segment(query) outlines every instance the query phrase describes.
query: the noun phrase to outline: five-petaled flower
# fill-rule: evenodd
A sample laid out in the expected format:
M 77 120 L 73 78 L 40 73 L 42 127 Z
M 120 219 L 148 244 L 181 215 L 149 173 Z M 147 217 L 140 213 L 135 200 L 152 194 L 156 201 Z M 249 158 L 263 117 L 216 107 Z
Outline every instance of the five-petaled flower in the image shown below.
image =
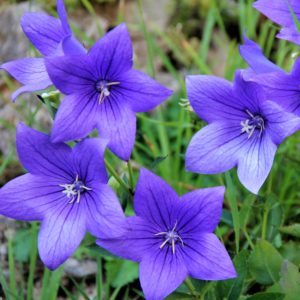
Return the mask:
M 255 82 L 245 81 L 240 71 L 237 71 L 233 85 L 229 82 L 214 76 L 196 75 L 187 77 L 187 92 L 191 105 L 199 117 L 209 123 L 194 136 L 188 147 L 186 155 L 186 166 L 187 170 L 203 174 L 212 174 L 224 172 L 238 165 L 238 176 L 242 184 L 253 193 L 257 193 L 270 172 L 277 147 L 286 137 L 292 134 L 300 128 L 300 118 L 283 110 L 278 104 L 269 100 L 266 96 L 263 88 Z
M 26 36 L 37 49 L 45 56 L 58 56 L 74 54 L 82 54 L 86 52 L 84 48 L 77 40 L 74 36 L 68 23 L 66 11 L 64 5 L 63 0 L 57 0 L 57 8 L 60 19 L 57 19 L 44 13 L 26 13 L 22 16 L 21 23 L 22 28 Z M 19 59 L 2 64 L 0 68 L 5 70 L 11 74 L 18 81 L 24 85 L 12 94 L 12 99 L 14 100 L 22 93 L 42 90 L 52 85 L 45 66 L 44 58 L 25 58 L 23 59 Z
M 89 134 L 94 128 L 98 129 L 100 136 L 109 139 L 108 148 L 123 160 L 129 160 L 135 140 L 136 124 L 135 112 L 145 112 L 151 110 L 172 94 L 172 92 L 146 75 L 132 68 L 133 51 L 129 33 L 125 24 L 121 24 L 101 38 L 90 50 L 88 54 L 74 56 L 52 57 L 46 59 L 46 65 L 50 78 L 54 84 L 65 96 L 57 112 L 52 131 L 52 142 L 67 141 L 82 138 Z
M 124 219 L 124 214 L 117 198 L 113 191 L 107 184 L 108 180 L 103 157 L 107 141 L 96 138 L 87 139 L 77 144 L 73 149 L 62 143 L 52 144 L 48 136 L 20 124 L 17 133 L 17 148 L 20 160 L 29 173 L 21 176 L 7 183 L 0 191 L 0 214 L 19 220 L 30 221 L 42 221 L 38 239 L 38 247 L 40 256 L 45 265 L 50 269 L 55 269 L 67 259 L 77 248 L 85 235 L 86 230 L 97 236 L 108 237 L 119 235 Z
M 236 274 L 233 264 L 223 245 L 213 233 L 220 220 L 225 187 L 208 188 L 194 191 L 179 197 L 173 189 L 161 179 L 149 171 L 142 169 L 139 178 L 134 199 L 134 208 L 136 216 L 128 217 L 124 235 L 116 239 L 97 239 L 97 244 L 117 255 L 140 263 L 140 281 L 146 299 L 153 300 L 162 299 L 174 291 L 188 275 L 203 280 L 220 280 L 234 278 Z
M 289 74 L 266 58 L 261 49 L 256 43 L 244 36 L 244 45 L 240 45 L 240 54 L 248 64 L 251 67 L 243 72 L 243 77 L 247 79 L 258 83 L 263 87 L 267 98 L 275 102 L 284 108 L 286 111 L 294 113 L 300 116 L 300 60 L 299 58 L 295 61 L 293 69 Z
M 274 22 L 282 26 L 283 27 L 277 35 L 277 37 L 294 43 L 300 45 L 300 34 L 297 28 L 297 24 L 293 17 L 295 17 L 299 23 L 300 21 L 300 4 L 299 0 L 257 0 L 253 5 L 254 9 L 255 8 Z

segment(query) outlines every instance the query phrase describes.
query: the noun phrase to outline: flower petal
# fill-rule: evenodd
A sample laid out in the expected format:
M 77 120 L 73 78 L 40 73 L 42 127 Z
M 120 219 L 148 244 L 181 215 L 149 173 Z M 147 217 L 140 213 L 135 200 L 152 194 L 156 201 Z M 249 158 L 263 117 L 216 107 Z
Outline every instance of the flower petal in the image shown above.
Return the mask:
M 247 135 L 241 133 L 241 126 L 239 123 L 215 122 L 203 128 L 196 134 L 195 134 L 187 148 L 186 159 L 186 170 L 203 174 L 214 174 L 227 171 L 237 165 L 240 150 L 247 141 Z
M 67 35 L 62 26 L 60 20 L 48 15 L 44 13 L 25 13 L 21 19 L 21 25 L 24 32 L 27 37 L 36 48 L 45 56 L 52 55 L 55 53 L 60 43 L 66 35 Z
M 214 234 L 210 233 L 205 233 L 198 236 L 194 234 L 189 238 L 184 238 L 184 247 L 182 248 L 184 253 L 184 259 L 187 270 L 189 275 L 195 278 L 203 280 L 223 280 L 233 278 L 237 276 L 232 262 L 225 248 Z
M 281 72 L 273 72 L 267 74 L 259 75 L 252 79 L 253 80 L 263 86 L 268 99 L 272 100 L 289 112 L 293 112 L 300 116 L 300 90 L 299 85 L 298 74 L 285 74 Z
M 271 101 L 266 101 L 262 107 L 262 109 L 267 120 L 267 127 L 266 129 L 271 136 L 272 141 L 277 145 L 278 145 L 287 137 L 291 135 L 300 129 L 300 118 L 294 114 L 286 112 L 279 106 L 275 103 Z
M 253 7 L 259 11 L 273 21 L 278 24 L 284 26 L 289 26 L 293 24 L 293 18 L 288 4 L 287 1 L 281 0 L 274 1 L 264 0 L 257 0 L 253 5 Z M 298 19 L 300 19 L 300 4 L 298 0 L 289 0 L 289 3 L 295 14 Z
M 91 62 L 88 56 L 84 55 L 79 55 L 73 56 L 69 56 L 51 57 L 45 59 L 46 67 L 50 78 L 55 86 L 63 93 L 67 95 L 78 93 L 83 94 L 96 92 L 95 85 L 97 80 L 96 75 L 91 72 Z
M 47 217 L 43 220 L 38 237 L 38 244 L 39 254 L 43 262 L 50 270 L 54 270 L 67 260 L 79 246 L 86 232 L 86 216 L 82 212 L 82 206 L 78 203 L 69 204 L 71 203 L 60 202 L 50 211 L 48 211 Z
M 136 117 L 134 112 L 125 104 L 120 103 L 119 98 L 115 97 L 111 92 L 111 95 L 107 98 L 99 106 L 96 101 L 99 110 L 98 117 L 97 127 L 99 132 L 100 137 L 108 139 L 110 141 L 108 145 L 109 149 L 119 157 L 123 160 L 128 161 L 130 158 L 132 150 L 134 145 L 136 132 Z
M 300 45 L 300 34 L 296 26 L 294 24 L 290 26 L 282 28 L 278 34 L 275 36 L 278 38 L 286 40 L 298 45 Z
M 0 214 L 10 218 L 26 221 L 42 220 L 50 208 L 62 201 L 65 196 L 61 192 L 62 188 L 58 185 L 63 182 L 49 177 L 43 177 L 30 174 L 25 174 L 10 181 L 0 189 Z
M 172 94 L 172 91 L 168 89 L 147 75 L 139 71 L 135 70 L 130 70 L 122 75 L 119 79 L 120 83 L 114 91 L 121 98 L 130 105 L 131 109 L 136 112 L 145 112 L 151 110 L 157 106 Z
M 120 236 L 124 231 L 123 225 L 125 221 L 125 217 L 121 206 L 117 197 L 112 189 L 107 185 L 94 181 L 94 183 L 90 186 L 92 190 L 87 192 L 83 195 L 84 197 L 84 203 L 82 203 L 83 199 L 80 204 L 84 204 L 87 228 L 92 234 L 98 237 L 105 238 L 112 238 Z
M 94 181 L 98 183 L 107 183 L 108 178 L 104 161 L 104 153 L 108 144 L 108 140 L 97 138 L 88 138 L 78 143 L 73 149 L 73 156 L 74 166 L 76 170 L 76 174 L 79 174 L 80 178 L 88 185 Z
M 200 75 L 194 75 L 192 76 L 188 76 L 186 80 L 188 98 L 192 107 L 200 118 L 201 118 L 207 122 L 217 121 L 227 119 L 236 119 L 240 120 L 244 118 L 244 113 L 241 106 L 240 100 L 234 97 L 231 83 L 225 80 L 214 76 Z
M 62 52 L 66 55 L 77 55 L 86 54 L 87 51 L 86 50 L 82 44 L 73 36 L 75 35 L 71 35 L 64 38 L 64 40 L 62 42 Z
M 116 255 L 126 259 L 132 260 L 137 262 L 141 261 L 143 256 L 147 255 L 147 253 L 153 251 L 154 247 L 159 249 L 159 244 L 155 238 L 155 234 L 157 233 L 155 226 L 142 218 L 141 217 L 133 216 L 125 219 L 122 228 L 123 228 L 123 232 L 121 236 L 112 239 L 108 238 L 101 238 L 97 240 L 97 244 L 102 247 Z
M 186 234 L 191 234 L 194 232 L 213 232 L 216 228 L 220 220 L 222 212 L 222 206 L 224 198 L 225 189 L 222 185 L 218 187 L 200 189 L 186 194 L 181 197 L 182 204 L 177 218 L 178 224 L 177 230 L 183 237 L 185 233 Z
M 174 190 L 164 181 L 159 177 L 147 170 L 142 167 L 140 174 L 137 185 L 135 193 L 134 202 L 134 209 L 136 214 L 153 223 L 156 225 L 158 230 L 163 231 L 173 228 L 176 221 L 176 216 L 175 214 L 179 204 L 179 198 Z
M 96 127 L 97 111 L 98 102 L 94 94 L 74 94 L 65 96 L 56 114 L 51 134 L 51 141 L 56 143 L 57 142 L 76 140 L 85 137 Z
M 74 173 L 72 166 L 71 153 L 71 148 L 65 144 L 52 144 L 48 135 L 42 133 L 28 127 L 20 122 L 17 129 L 17 149 L 20 160 L 23 166 L 32 174 L 41 175 L 67 180 L 73 177 Z
M 177 288 L 178 288 L 187 276 L 187 271 L 183 259 L 181 252 L 177 251 L 175 255 L 172 252 L 170 247 L 165 247 L 162 249 L 156 249 L 156 251 L 149 253 L 147 257 L 144 257 L 140 265 L 140 271 L 139 273 L 141 286 L 144 293 L 146 299 L 156 300 L 163 299 L 170 294 Z
M 260 138 L 258 135 L 254 136 L 254 135 L 249 139 L 249 143 L 246 144 L 241 150 L 239 154 L 240 155 L 238 165 L 238 176 L 242 184 L 250 191 L 255 194 L 257 194 L 267 177 L 271 169 L 274 158 L 277 148 L 268 133 L 264 132 Z
M 8 62 L 1 65 L 0 68 L 5 70 L 13 77 L 25 86 L 19 89 L 12 95 L 13 101 L 22 93 L 27 92 L 31 92 L 45 89 L 53 84 L 52 83 L 48 75 L 43 58 L 27 58 L 23 59 L 20 59 Z
M 266 58 L 258 44 L 249 39 L 248 39 L 246 35 L 244 35 L 244 45 L 241 45 L 239 48 L 240 53 L 243 58 L 255 73 L 258 74 L 272 72 L 276 72 L 278 71 L 283 72 L 283 70 Z
M 65 33 L 67 34 L 71 34 L 72 32 L 68 22 L 68 18 L 64 3 L 64 1 L 62 0 L 57 0 L 57 10 L 59 17 L 61 21 L 61 23 Z
M 101 39 L 96 42 L 94 46 L 90 49 L 89 54 L 93 62 L 94 69 L 97 73 L 98 78 L 104 80 L 115 81 L 115 79 L 120 73 L 128 71 L 132 67 L 133 63 L 133 52 L 132 45 L 129 32 L 124 22 L 107 33 Z
M 253 114 L 260 113 L 260 106 L 267 98 L 264 90 L 262 86 L 255 82 L 245 80 L 243 76 L 243 72 L 241 70 L 237 70 L 235 75 L 233 89 L 235 98 L 240 102 L 241 107 L 244 112 L 248 110 Z M 246 115 L 247 119 L 250 115 Z

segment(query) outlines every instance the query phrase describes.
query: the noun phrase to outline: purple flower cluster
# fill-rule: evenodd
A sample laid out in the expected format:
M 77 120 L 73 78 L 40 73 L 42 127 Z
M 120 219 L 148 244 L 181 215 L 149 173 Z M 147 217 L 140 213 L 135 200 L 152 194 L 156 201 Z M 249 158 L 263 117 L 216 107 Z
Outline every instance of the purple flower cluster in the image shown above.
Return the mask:
M 134 197 L 134 208 L 136 216 L 126 218 L 115 193 L 109 186 L 104 160 L 106 146 L 122 160 L 129 161 L 135 140 L 137 112 L 146 112 L 156 107 L 171 95 L 171 91 L 145 74 L 133 69 L 133 51 L 129 33 L 125 24 L 119 25 L 86 50 L 74 36 L 69 25 L 65 8 L 62 0 L 56 0 L 59 19 L 40 13 L 27 13 L 22 18 L 21 25 L 27 37 L 43 56 L 39 58 L 25 58 L 5 63 L 0 66 L 24 85 L 12 95 L 13 101 L 22 93 L 42 90 L 52 85 L 65 95 L 58 109 L 50 136 L 20 124 L 17 130 L 17 151 L 22 164 L 28 173 L 9 182 L 0 191 L 0 214 L 19 220 L 42 222 L 38 238 L 39 255 L 46 266 L 53 271 L 77 250 L 87 230 L 97 238 L 97 244 L 120 256 L 140 263 L 140 282 L 146 298 L 153 300 L 163 299 L 178 287 L 188 275 L 201 280 L 222 280 L 236 277 L 236 273 L 231 260 L 223 245 L 213 233 L 220 220 L 225 188 L 219 187 L 197 190 L 179 197 L 167 183 L 146 169 L 141 170 Z M 245 37 L 245 44 L 240 47 L 240 53 L 249 65 L 250 69 L 237 71 L 233 83 L 217 77 L 201 75 L 188 76 L 186 80 L 188 98 L 196 114 L 208 123 L 192 139 L 186 152 L 186 168 L 190 171 L 206 174 L 220 173 L 237 166 L 239 180 L 250 192 L 257 193 L 269 174 L 278 145 L 287 137 L 300 128 L 300 91 L 298 79 L 300 71 L 300 60 L 296 61 L 295 66 L 289 75 L 265 57 L 258 45 Z M 276 1 L 269 7 L 261 0 L 254 5 L 285 27 L 280 36 L 290 39 L 295 30 L 289 8 L 284 1 Z M 297 17 L 300 7 L 296 1 L 289 1 Z M 94 129 L 98 130 L 100 138 L 86 138 Z M 73 148 L 63 142 L 79 140 Z

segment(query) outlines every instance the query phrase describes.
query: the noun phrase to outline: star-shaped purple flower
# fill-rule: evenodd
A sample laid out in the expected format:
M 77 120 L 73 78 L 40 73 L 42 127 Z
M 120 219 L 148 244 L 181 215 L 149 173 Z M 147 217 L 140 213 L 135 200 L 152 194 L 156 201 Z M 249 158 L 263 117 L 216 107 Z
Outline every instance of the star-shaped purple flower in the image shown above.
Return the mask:
M 85 140 L 79 143 L 72 149 L 65 144 L 61 143 L 54 144 L 50 143 L 50 137 L 20 124 L 17 131 L 17 148 L 20 160 L 29 173 L 21 176 L 7 183 L 0 191 L 0 214 L 14 219 L 26 221 L 42 221 L 38 239 L 38 248 L 41 259 L 48 268 L 53 270 L 65 261 L 77 248 L 88 230 L 92 235 L 107 237 L 118 235 L 124 220 L 122 209 L 116 196 L 112 190 L 107 184 L 108 180 L 104 162 L 104 153 L 107 141 L 95 138 Z
M 186 155 L 186 170 L 203 174 L 212 174 L 224 172 L 238 165 L 238 176 L 242 184 L 253 193 L 257 193 L 270 172 L 277 147 L 286 137 L 292 134 L 300 128 L 300 118 L 283 110 L 277 103 L 268 100 L 262 87 L 256 83 L 246 81 L 238 70 L 235 77 L 234 84 L 218 77 L 201 75 L 197 76 L 188 76 L 186 81 L 188 97 L 193 108 L 197 115 L 210 124 L 200 130 L 192 139 L 188 147 Z
M 171 91 L 166 88 L 146 75 L 132 68 L 133 51 L 129 33 L 124 23 L 108 33 L 95 44 L 86 55 L 46 58 L 46 66 L 50 77 L 55 86 L 66 95 L 59 108 L 55 119 L 51 136 L 53 142 L 67 141 L 82 138 L 89 134 L 94 128 L 98 129 L 100 136 L 109 139 L 109 148 L 123 160 L 129 160 L 135 140 L 136 124 L 135 112 L 145 112 L 151 110 L 171 95 Z
M 282 26 L 283 27 L 277 35 L 278 38 L 290 41 L 296 44 L 300 45 L 300 33 L 298 32 L 292 12 L 292 10 L 296 17 L 300 22 L 300 4 L 299 0 L 257 0 L 253 5 L 254 9 L 255 8 L 274 22 Z
M 213 233 L 220 220 L 225 187 L 208 188 L 194 191 L 179 197 L 173 189 L 159 177 L 142 168 L 139 178 L 134 199 L 134 208 L 136 216 L 127 218 L 126 232 L 122 237 L 115 239 L 97 239 L 97 244 L 117 255 L 140 263 L 140 281 L 146 299 L 153 300 L 159 300 L 164 298 L 176 289 L 188 275 L 203 280 L 222 280 L 236 277 L 235 269 L 225 248 Z
M 240 54 L 251 68 L 243 71 L 243 75 L 247 80 L 251 80 L 256 82 L 263 86 L 267 97 L 281 106 L 287 111 L 294 113 L 300 116 L 300 87 L 299 83 L 300 73 L 300 59 L 297 59 L 292 70 L 289 74 L 266 58 L 261 49 L 257 44 L 249 39 L 245 35 L 244 40 L 244 45 L 240 45 Z
M 45 56 L 61 56 L 65 54 L 81 54 L 87 52 L 74 36 L 68 23 L 66 11 L 64 5 L 63 0 L 57 0 L 57 8 L 60 19 L 57 19 L 44 13 L 26 13 L 22 16 L 21 23 L 22 28 L 26 36 L 37 49 Z M 14 100 L 22 93 L 42 90 L 52 85 L 45 66 L 44 58 L 24 58 L 8 62 L 1 65 L 0 68 L 5 70 L 24 86 L 15 91 L 12 95 L 12 99 Z

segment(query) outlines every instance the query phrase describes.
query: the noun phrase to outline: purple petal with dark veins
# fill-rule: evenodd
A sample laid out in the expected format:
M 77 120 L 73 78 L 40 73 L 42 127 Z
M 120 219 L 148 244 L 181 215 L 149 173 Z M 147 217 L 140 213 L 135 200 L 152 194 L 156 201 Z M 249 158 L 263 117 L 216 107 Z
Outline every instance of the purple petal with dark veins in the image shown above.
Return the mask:
M 104 80 L 115 81 L 115 79 L 120 73 L 125 72 L 131 69 L 133 64 L 133 54 L 132 45 L 129 32 L 125 24 L 124 23 L 119 25 L 107 33 L 99 40 L 95 44 L 90 50 L 88 54 L 93 62 L 93 69 L 97 74 L 98 78 Z
M 293 114 L 285 111 L 277 104 L 271 101 L 268 101 L 263 104 L 262 109 L 265 116 L 267 120 L 267 127 L 266 129 L 270 135 L 273 142 L 277 145 L 283 142 L 285 138 L 291 135 L 300 129 L 300 117 Z
M 79 246 L 86 232 L 86 216 L 83 212 L 83 209 L 80 203 L 70 203 L 62 201 L 48 211 L 47 217 L 43 220 L 38 237 L 38 248 L 40 257 L 43 262 L 50 270 L 54 270 L 67 260 Z
M 48 15 L 44 13 L 25 13 L 21 19 L 21 25 L 24 32 L 27 37 L 31 42 L 42 54 L 46 56 L 51 55 L 55 53 L 59 44 L 63 39 L 66 35 L 66 34 L 62 27 L 60 20 Z
M 10 218 L 26 221 L 35 221 L 43 219 L 51 208 L 62 202 L 66 202 L 66 196 L 62 194 L 63 188 L 58 185 L 66 183 L 63 180 L 55 179 L 45 176 L 38 176 L 30 174 L 25 174 L 10 181 L 0 189 L 0 214 Z
M 32 174 L 48 176 L 60 179 L 68 180 L 74 176 L 74 171 L 72 165 L 71 153 L 72 151 L 70 147 L 62 143 L 56 144 L 50 143 L 50 137 L 47 135 L 30 128 L 20 122 L 17 129 L 17 149 L 20 160 L 23 166 Z
M 214 234 L 210 233 L 196 234 L 195 233 L 188 237 L 183 236 L 184 243 L 184 247 L 182 249 L 184 257 L 185 264 L 189 275 L 195 278 L 202 280 L 223 280 L 233 278 L 237 276 L 232 262 L 225 248 Z
M 231 119 L 241 120 L 245 116 L 241 106 L 240 99 L 236 99 L 233 94 L 232 84 L 228 81 L 214 76 L 200 75 L 195 75 L 186 77 L 187 95 L 191 105 L 199 117 L 208 122 Z
M 13 93 L 12 98 L 14 101 L 21 93 L 28 92 L 32 92 L 45 89 L 51 85 L 53 85 L 48 75 L 43 58 L 26 58 L 24 59 L 20 59 L 8 62 L 1 65 L 0 68 L 5 70 L 13 77 L 18 81 L 24 85 L 24 86 L 20 88 Z
M 136 215 L 142 217 L 155 224 L 159 228 L 163 231 L 169 230 L 173 228 L 175 224 L 176 220 L 176 214 L 178 206 L 180 202 L 179 198 L 173 188 L 164 181 L 159 177 L 147 170 L 142 167 L 140 174 L 137 185 L 135 193 L 134 202 L 134 208 Z
M 271 169 L 277 148 L 277 147 L 272 140 L 268 132 L 264 131 L 260 138 L 258 133 L 250 138 L 248 143 L 239 151 L 238 176 L 242 184 L 250 191 L 255 194 L 257 194 L 267 177 Z
M 73 94 L 77 93 L 82 95 L 83 94 L 96 92 L 95 86 L 97 79 L 96 74 L 91 71 L 92 66 L 91 61 L 89 57 L 85 55 L 78 55 L 74 56 L 70 56 L 52 57 L 45 59 L 46 68 L 50 78 L 55 86 L 63 93 L 67 95 Z
M 241 132 L 242 127 L 240 123 L 218 122 L 213 122 L 196 133 L 188 146 L 186 154 L 186 169 L 189 171 L 205 174 L 214 174 L 226 171 L 236 166 L 238 161 L 240 151 L 248 141 L 247 134 Z
M 75 140 L 86 137 L 96 126 L 97 120 L 99 114 L 97 113 L 98 107 L 98 102 L 96 93 L 94 94 L 78 94 L 69 95 L 65 96 L 62 102 L 59 107 L 57 114 L 56 114 L 51 134 L 51 142 L 58 142 Z
M 104 161 L 104 153 L 108 144 L 108 140 L 97 138 L 88 138 L 78 143 L 73 149 L 73 160 L 74 168 L 76 172 L 84 182 L 88 185 L 92 184 L 94 180 L 97 184 L 102 183 L 107 183 L 108 179 L 107 173 Z
M 125 219 L 123 227 L 125 231 L 121 237 L 114 239 L 109 239 L 101 238 L 97 240 L 97 244 L 118 256 L 138 262 L 140 262 L 147 253 L 155 251 L 159 247 L 162 241 L 154 235 L 162 230 L 158 229 L 155 225 L 140 217 L 135 216 L 133 217 L 129 217 Z
M 241 55 L 243 58 L 254 72 L 256 74 L 266 73 L 271 72 L 284 72 L 282 69 L 272 62 L 265 57 L 261 49 L 258 44 L 249 39 L 248 39 L 246 35 L 244 35 L 244 44 L 239 46 L 239 50 Z
M 134 112 L 129 108 L 127 104 L 122 104 L 118 97 L 115 96 L 115 93 L 111 92 L 110 96 L 104 99 L 104 101 L 100 104 L 96 101 L 96 106 L 98 106 L 97 125 L 100 137 L 105 138 L 109 140 L 108 146 L 110 150 L 123 160 L 128 161 L 130 158 L 132 150 L 134 145 L 136 132 L 136 117 Z
M 181 251 L 177 251 L 174 256 L 170 247 L 165 247 L 162 249 L 157 248 L 154 252 L 148 254 L 148 256 L 144 257 L 140 265 L 140 271 L 139 273 L 141 286 L 145 295 L 145 298 L 151 300 L 158 300 L 163 299 L 171 293 L 177 288 L 178 288 L 187 276 L 188 274 L 187 270 L 185 266 L 185 261 L 183 255 Z
M 216 228 L 220 220 L 221 216 L 225 190 L 224 186 L 218 186 L 220 187 L 215 187 L 196 190 L 188 193 L 184 195 L 180 198 L 181 202 L 182 202 L 178 211 L 177 220 L 178 223 L 177 230 L 180 234 L 180 235 L 197 233 L 202 232 L 213 232 Z
M 120 85 L 116 86 L 115 92 L 119 99 L 123 102 L 123 101 L 128 104 L 134 112 L 145 112 L 150 110 L 154 108 L 163 102 L 167 98 L 172 95 L 172 91 L 168 89 L 147 75 L 139 71 L 135 70 L 131 70 L 119 76 Z
M 253 7 L 259 11 L 273 21 L 278 24 L 284 26 L 289 26 L 293 24 L 294 24 L 293 18 L 288 4 L 289 2 L 290 6 L 298 19 L 300 19 L 300 2 L 297 0 L 289 0 L 288 2 L 285 0 L 271 0 L 273 1 L 265 0 L 257 0 L 253 5 Z
M 104 238 L 111 238 L 118 237 L 124 232 L 124 228 L 125 218 L 122 208 L 116 195 L 112 189 L 108 185 L 102 184 L 95 180 L 89 187 L 92 189 L 84 194 L 84 200 L 79 204 L 84 205 L 84 213 L 86 216 L 86 222 L 87 228 L 91 233 L 97 237 Z

